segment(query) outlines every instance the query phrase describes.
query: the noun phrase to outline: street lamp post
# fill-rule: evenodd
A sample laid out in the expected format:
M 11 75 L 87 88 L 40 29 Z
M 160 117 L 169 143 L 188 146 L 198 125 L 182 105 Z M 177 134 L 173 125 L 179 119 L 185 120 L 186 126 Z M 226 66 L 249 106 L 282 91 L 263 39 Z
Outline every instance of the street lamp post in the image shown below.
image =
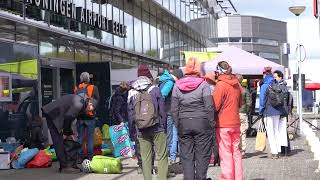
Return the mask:
M 302 122 L 303 119 L 302 114 L 302 83 L 301 66 L 301 62 L 303 61 L 301 55 L 301 48 L 302 46 L 299 41 L 299 17 L 304 11 L 306 7 L 304 6 L 291 6 L 293 7 L 289 7 L 289 11 L 296 15 L 297 17 L 298 22 L 297 25 L 297 50 L 299 50 L 298 68 L 298 75 L 299 79 L 298 84 L 298 90 L 297 105 L 299 116 L 300 131 L 300 135 L 304 134 L 303 133 Z

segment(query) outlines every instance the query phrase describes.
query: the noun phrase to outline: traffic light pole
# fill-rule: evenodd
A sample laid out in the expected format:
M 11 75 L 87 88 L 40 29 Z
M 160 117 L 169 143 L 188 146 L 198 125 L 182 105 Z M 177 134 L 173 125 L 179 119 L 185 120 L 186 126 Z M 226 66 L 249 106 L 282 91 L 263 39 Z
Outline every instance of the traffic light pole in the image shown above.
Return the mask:
M 303 128 L 302 123 L 303 119 L 301 118 L 303 118 L 302 113 L 302 83 L 301 66 L 301 61 L 302 63 L 301 54 L 301 44 L 297 45 L 299 46 L 299 53 L 298 70 L 299 81 L 298 84 L 299 84 L 298 89 L 298 108 L 300 129 L 300 135 L 304 134 L 303 133 Z

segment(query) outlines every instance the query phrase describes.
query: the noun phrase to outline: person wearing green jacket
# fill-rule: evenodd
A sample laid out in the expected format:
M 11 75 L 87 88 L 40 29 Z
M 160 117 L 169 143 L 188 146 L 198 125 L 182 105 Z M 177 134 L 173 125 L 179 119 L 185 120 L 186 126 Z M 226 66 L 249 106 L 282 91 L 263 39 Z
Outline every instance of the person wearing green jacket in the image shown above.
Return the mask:
M 247 89 L 248 85 L 247 79 L 243 79 L 243 76 L 239 74 L 236 75 L 240 82 L 242 87 L 242 106 L 239 111 L 240 115 L 240 120 L 241 124 L 240 129 L 241 133 L 240 134 L 240 141 L 239 148 L 241 152 L 243 158 L 245 158 L 246 146 L 247 146 L 246 141 L 246 134 L 249 126 L 248 123 L 248 114 L 250 113 L 252 101 L 251 98 L 248 88 Z

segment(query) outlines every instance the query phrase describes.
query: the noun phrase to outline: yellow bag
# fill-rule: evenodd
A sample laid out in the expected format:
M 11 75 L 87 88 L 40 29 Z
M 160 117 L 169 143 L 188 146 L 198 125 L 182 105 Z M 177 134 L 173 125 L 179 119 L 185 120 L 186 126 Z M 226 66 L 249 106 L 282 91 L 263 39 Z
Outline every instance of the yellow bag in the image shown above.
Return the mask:
M 266 146 L 266 130 L 264 125 L 263 118 L 260 122 L 259 127 L 257 131 L 256 141 L 255 150 L 258 151 L 263 152 L 265 150 Z
M 94 131 L 94 147 L 97 147 L 101 146 L 102 142 L 103 139 L 102 134 L 99 128 L 97 126 Z

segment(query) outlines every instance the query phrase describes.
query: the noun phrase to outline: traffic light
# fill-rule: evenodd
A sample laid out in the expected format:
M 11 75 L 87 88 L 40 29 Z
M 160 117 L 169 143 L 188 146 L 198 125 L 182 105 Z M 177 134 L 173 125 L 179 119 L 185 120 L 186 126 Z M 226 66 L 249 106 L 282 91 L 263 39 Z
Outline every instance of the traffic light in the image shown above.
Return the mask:
M 299 75 L 297 74 L 293 74 L 293 90 L 296 91 L 298 90 L 299 84 L 298 86 L 299 80 Z M 302 80 L 302 89 L 304 89 L 305 85 L 305 74 L 301 74 Z

